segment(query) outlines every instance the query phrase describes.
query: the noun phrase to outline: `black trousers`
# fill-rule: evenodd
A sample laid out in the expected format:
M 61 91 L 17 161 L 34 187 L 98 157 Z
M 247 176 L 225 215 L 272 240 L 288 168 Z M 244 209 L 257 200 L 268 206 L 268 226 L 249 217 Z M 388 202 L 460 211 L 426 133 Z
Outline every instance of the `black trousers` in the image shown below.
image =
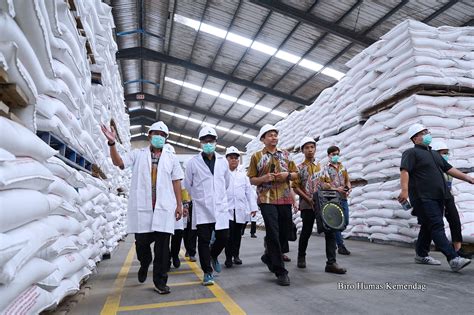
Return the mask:
M 174 230 L 174 234 L 171 238 L 171 243 L 170 258 L 175 258 L 179 257 L 179 252 L 181 247 L 181 243 L 183 238 L 184 231 L 182 230 Z
M 148 267 L 153 260 L 153 281 L 156 286 L 166 285 L 168 277 L 167 273 L 169 268 L 169 258 L 170 234 L 161 232 L 152 232 L 148 233 L 136 233 L 135 236 L 136 253 L 141 266 Z M 150 245 L 154 242 L 154 258 L 153 258 Z
M 291 205 L 260 204 L 261 212 L 264 220 L 266 232 L 265 240 L 267 249 L 265 255 L 267 255 L 272 266 L 272 269 L 277 276 L 289 273 L 285 268 L 282 256 L 283 253 L 288 252 L 288 236 L 292 227 L 292 220 Z
M 252 221 L 251 222 L 250 234 L 252 235 L 256 234 L 256 222 Z
M 237 223 L 237 222 L 230 220 L 229 223 L 229 235 L 225 250 L 226 260 L 230 260 L 234 257 L 239 257 L 241 243 L 242 235 L 242 231 L 245 225 L 245 224 L 241 223 Z M 234 219 L 235 221 L 235 211 L 234 213 Z
M 315 212 L 311 209 L 305 209 L 301 211 L 301 216 L 303 224 L 302 229 L 299 240 L 298 247 L 298 257 L 305 257 L 309 239 L 311 237 L 315 221 Z M 336 263 L 336 235 L 334 231 L 329 232 L 325 232 L 325 242 L 327 262 L 328 265 Z
M 453 197 L 446 200 L 445 201 L 445 216 L 447 221 L 448 221 L 451 233 L 452 242 L 462 242 L 463 240 L 462 236 L 461 223 L 456 205 L 455 206 L 455 201 L 454 197 Z
M 183 236 L 184 244 L 186 251 L 189 255 L 189 256 L 194 257 L 196 254 L 197 232 L 196 230 L 192 230 L 192 202 L 189 207 L 189 212 L 188 216 L 190 220 L 184 230 Z
M 229 229 L 221 230 L 215 230 L 215 223 L 210 223 L 208 224 L 203 224 L 197 225 L 198 247 L 200 264 L 202 269 L 204 273 L 212 273 L 213 270 L 211 266 L 211 257 L 216 260 L 227 244 Z M 215 232 L 215 242 L 210 246 L 211 235 L 214 230 Z

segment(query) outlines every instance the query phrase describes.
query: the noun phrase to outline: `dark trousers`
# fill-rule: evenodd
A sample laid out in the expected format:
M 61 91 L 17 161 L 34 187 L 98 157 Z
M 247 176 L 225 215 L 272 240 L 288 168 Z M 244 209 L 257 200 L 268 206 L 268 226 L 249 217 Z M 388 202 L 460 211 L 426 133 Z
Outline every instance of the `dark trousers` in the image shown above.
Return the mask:
M 242 235 L 242 231 L 245 225 L 246 224 L 237 223 L 237 222 L 230 220 L 229 223 L 229 235 L 225 250 L 226 259 L 231 260 L 234 256 L 234 258 L 239 257 L 241 243 Z M 235 212 L 234 214 L 234 219 L 235 221 Z
M 458 256 L 447 237 L 444 230 L 443 213 L 445 200 L 429 199 L 418 199 L 413 202 L 420 225 L 420 229 L 416 245 L 416 255 L 423 257 L 429 256 L 428 255 L 432 239 L 436 245 L 446 257 L 448 261 Z
M 260 204 L 261 212 L 264 220 L 266 232 L 265 241 L 267 250 L 265 255 L 267 255 L 272 266 L 272 269 L 277 276 L 289 273 L 285 268 L 282 255 L 286 249 L 288 253 L 288 236 L 292 227 L 292 220 L 291 205 Z
M 183 238 L 184 231 L 182 230 L 176 230 L 175 229 L 174 234 L 171 238 L 171 243 L 170 258 L 175 258 L 179 257 L 179 252 L 181 247 L 181 243 Z
M 196 230 L 192 230 L 192 203 L 189 207 L 189 214 L 188 216 L 190 220 L 184 230 L 183 238 L 186 251 L 189 255 L 189 256 L 194 257 L 196 254 L 197 232 Z
M 455 206 L 455 201 L 454 197 L 453 197 L 446 200 L 445 201 L 445 216 L 449 224 L 450 229 L 451 233 L 452 242 L 461 242 L 463 241 L 462 234 L 461 223 L 456 205 Z
M 298 249 L 298 257 L 305 257 L 309 239 L 311 237 L 315 221 L 315 212 L 311 209 L 305 209 L 301 211 L 301 216 L 303 224 L 302 229 L 299 240 Z M 325 246 L 326 250 L 327 264 L 330 265 L 336 263 L 336 233 L 333 231 L 329 232 L 324 232 L 325 236 Z
M 256 222 L 252 221 L 251 224 L 250 233 L 251 235 L 255 235 L 256 233 Z
M 170 234 L 161 232 L 153 232 L 149 233 L 135 233 L 135 241 L 137 257 L 140 262 L 141 266 L 148 267 L 153 260 L 153 281 L 156 286 L 166 285 L 168 277 L 167 273 L 169 268 L 169 258 Z M 154 257 L 153 259 L 150 245 L 154 243 Z
M 200 264 L 202 269 L 204 273 L 212 273 L 213 270 L 211 266 L 211 256 L 215 261 L 225 247 L 226 243 L 227 243 L 229 230 L 228 229 L 222 230 L 215 230 L 215 223 L 210 223 L 208 224 L 203 224 L 197 225 L 198 247 Z M 211 236 L 213 231 L 215 231 L 215 239 L 214 243 L 210 247 Z

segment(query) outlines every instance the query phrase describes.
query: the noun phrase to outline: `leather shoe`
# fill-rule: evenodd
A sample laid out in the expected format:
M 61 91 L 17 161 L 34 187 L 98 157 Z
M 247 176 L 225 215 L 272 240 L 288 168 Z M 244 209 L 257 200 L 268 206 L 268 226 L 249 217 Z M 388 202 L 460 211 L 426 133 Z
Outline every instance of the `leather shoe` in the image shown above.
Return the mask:
M 300 268 L 306 268 L 306 264 L 305 257 L 298 257 L 297 262 L 297 267 Z
M 291 260 L 287 255 L 283 254 L 282 257 L 283 261 L 288 262 L 292 261 Z
M 325 272 L 339 274 L 344 274 L 348 271 L 345 268 L 339 267 L 337 263 L 333 263 L 335 264 L 327 264 L 325 268 Z
M 242 265 L 242 260 L 238 257 L 234 257 L 233 263 L 237 265 Z
M 277 277 L 277 281 L 278 285 L 283 286 L 289 286 L 290 284 L 290 280 L 287 274 L 282 274 L 284 275 L 280 275 Z
M 144 266 L 142 265 L 141 265 L 138 272 L 138 281 L 141 283 L 145 282 L 147 278 L 148 269 L 149 265 Z

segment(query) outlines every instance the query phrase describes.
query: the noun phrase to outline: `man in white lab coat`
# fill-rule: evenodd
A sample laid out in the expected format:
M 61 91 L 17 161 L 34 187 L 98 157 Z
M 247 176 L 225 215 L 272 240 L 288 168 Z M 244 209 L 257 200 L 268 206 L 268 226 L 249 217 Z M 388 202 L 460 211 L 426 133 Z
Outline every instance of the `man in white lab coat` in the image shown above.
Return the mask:
M 229 229 L 229 236 L 225 250 L 226 258 L 225 265 L 228 269 L 234 265 L 232 264 L 241 265 L 242 261 L 239 256 L 242 236 L 242 231 L 245 225 L 246 220 L 250 214 L 253 218 L 255 216 L 258 209 L 257 202 L 257 197 L 252 188 L 249 179 L 244 172 L 238 170 L 240 155 L 239 150 L 231 145 L 226 151 L 226 158 L 229 165 L 230 175 L 230 184 L 227 190 L 227 196 L 230 214 Z
M 138 280 L 142 283 L 146 280 L 149 266 L 152 260 L 151 243 L 154 243 L 153 275 L 154 289 L 160 294 L 166 294 L 171 292 L 167 284 L 169 264 L 169 249 L 170 237 L 175 227 L 175 221 L 180 219 L 182 215 L 181 184 L 183 173 L 172 147 L 165 143 L 169 133 L 167 126 L 162 121 L 152 124 L 147 135 L 151 146 L 140 149 L 135 149 L 121 157 L 115 148 L 116 131 L 102 126 L 102 130 L 107 139 L 113 164 L 123 169 L 128 167 L 132 168 L 132 175 L 127 214 L 128 226 L 128 233 L 135 233 L 135 241 L 137 257 L 140 262 L 140 268 L 138 272 Z
M 190 160 L 186 167 L 184 185 L 193 200 L 193 216 L 192 220 L 193 224 L 197 228 L 198 242 L 198 250 L 201 267 L 204 273 L 203 281 L 203 285 L 214 285 L 213 270 L 220 273 L 221 267 L 217 258 L 224 248 L 227 242 L 230 215 L 229 214 L 226 194 L 226 190 L 230 182 L 230 174 L 227 161 L 225 157 L 215 152 L 217 137 L 216 131 L 212 127 L 204 126 L 199 133 L 199 138 L 203 152 L 199 153 Z M 215 242 L 210 246 L 211 236 L 213 231 L 215 231 Z

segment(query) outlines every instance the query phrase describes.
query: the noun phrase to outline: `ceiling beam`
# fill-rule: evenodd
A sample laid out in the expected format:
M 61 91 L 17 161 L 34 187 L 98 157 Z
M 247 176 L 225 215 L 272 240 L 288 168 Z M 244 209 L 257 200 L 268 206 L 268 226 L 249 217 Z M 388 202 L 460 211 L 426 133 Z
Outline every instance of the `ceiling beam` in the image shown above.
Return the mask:
M 227 117 L 216 114 L 200 108 L 170 100 L 160 96 L 157 96 L 145 93 L 134 93 L 125 95 L 125 101 L 137 101 L 137 95 L 143 96 L 143 99 L 139 99 L 142 101 L 163 104 L 174 106 L 181 109 L 190 111 L 195 112 L 199 114 L 204 115 L 227 122 L 250 129 L 251 130 L 258 131 L 259 129 L 256 125 L 244 122 L 240 120 Z M 132 116 L 134 111 L 131 111 L 130 114 Z
M 251 81 L 235 77 L 197 64 L 168 55 L 157 51 L 142 47 L 133 47 L 131 48 L 121 49 L 117 52 L 116 57 L 118 59 L 136 59 L 153 61 L 163 63 L 170 64 L 182 67 L 221 79 L 236 84 L 280 98 L 303 105 L 311 105 L 310 101 L 267 87 L 251 82 Z
M 273 11 L 292 18 L 298 21 L 308 24 L 332 34 L 336 35 L 349 41 L 366 47 L 376 42 L 376 40 L 360 34 L 330 21 L 320 18 L 291 6 L 285 4 L 280 1 L 270 0 L 250 0 L 250 2 L 266 8 Z

